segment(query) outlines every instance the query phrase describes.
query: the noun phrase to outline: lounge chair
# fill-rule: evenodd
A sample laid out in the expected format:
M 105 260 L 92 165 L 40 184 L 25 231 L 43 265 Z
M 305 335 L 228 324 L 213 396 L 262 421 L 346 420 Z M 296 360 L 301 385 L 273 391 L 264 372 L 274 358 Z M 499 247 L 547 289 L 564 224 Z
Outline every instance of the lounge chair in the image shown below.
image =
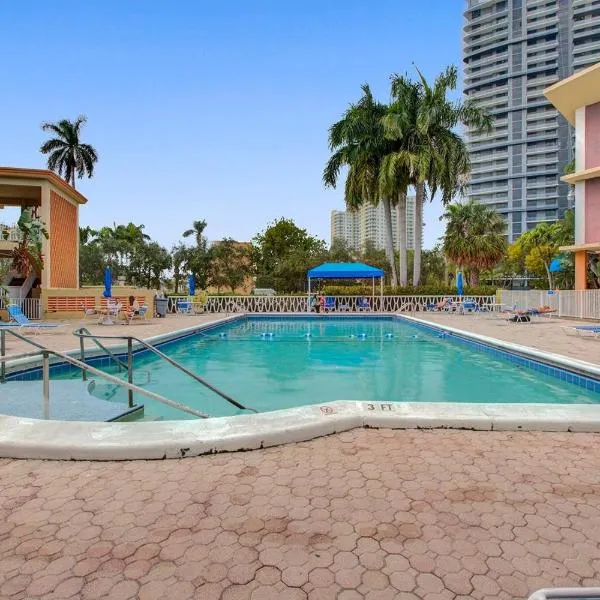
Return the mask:
M 452 303 L 452 299 L 445 296 L 442 300 L 434 303 L 429 303 L 425 305 L 426 311 L 448 311 L 451 307 Z
M 596 325 L 589 325 L 567 326 L 561 327 L 570 335 L 576 335 L 582 337 L 594 337 L 600 339 L 600 324 Z
M 148 311 L 148 305 L 142 305 L 139 309 L 131 311 L 131 312 L 126 314 L 127 324 L 131 324 L 133 320 L 137 319 L 140 320 L 144 320 L 146 315 Z
M 368 298 L 364 297 L 359 299 L 357 303 L 357 310 L 360 311 L 371 311 L 371 306 Z
M 545 305 L 546 306 L 542 306 L 528 309 L 527 312 L 532 316 L 541 317 L 545 316 L 550 317 L 554 314 L 558 313 L 558 309 L 554 309 L 549 306 Z
M 335 297 L 325 297 L 323 306 L 324 312 L 330 311 L 334 311 L 336 308 L 336 301 Z
M 592 600 L 600 598 L 600 588 L 583 587 L 579 588 L 564 588 L 542 589 L 535 592 L 530 596 L 528 600 L 565 600 L 569 599 L 574 600 Z
M 467 312 L 472 313 L 480 312 L 481 308 L 478 302 L 470 298 L 464 299 L 460 306 L 460 310 L 463 314 Z
M 43 330 L 54 330 L 61 327 L 65 327 L 63 323 L 59 323 L 40 321 L 32 321 L 24 314 L 19 306 L 13 304 L 7 306 L 7 311 L 12 321 L 21 329 L 28 329 L 38 333 Z

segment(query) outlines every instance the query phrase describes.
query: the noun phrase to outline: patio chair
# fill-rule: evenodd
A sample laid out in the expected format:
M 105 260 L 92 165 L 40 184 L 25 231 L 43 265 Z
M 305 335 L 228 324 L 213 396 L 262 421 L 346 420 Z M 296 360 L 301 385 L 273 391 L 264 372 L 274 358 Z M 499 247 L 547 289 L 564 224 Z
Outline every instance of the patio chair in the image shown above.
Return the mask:
M 336 307 L 336 301 L 335 297 L 325 297 L 323 306 L 324 312 L 333 311 L 335 311 Z
M 12 304 L 7 306 L 7 311 L 12 322 L 21 329 L 31 330 L 35 333 L 38 333 L 43 330 L 55 330 L 61 327 L 65 327 L 63 323 L 59 323 L 40 321 L 31 321 L 22 311 L 19 305 Z
M 192 314 L 193 310 L 193 306 L 191 300 L 184 300 L 178 299 L 176 303 L 176 312 L 179 314 Z
M 133 320 L 144 320 L 148 311 L 148 306 L 143 304 L 140 308 L 131 312 L 126 314 L 127 324 L 131 324 Z
M 461 307 L 461 311 L 463 314 L 468 312 L 471 313 L 476 313 L 481 311 L 480 306 L 478 302 L 471 298 L 466 298 L 468 299 L 463 300 Z
M 371 306 L 368 298 L 364 297 L 358 299 L 357 306 L 357 310 L 360 311 L 371 311 Z

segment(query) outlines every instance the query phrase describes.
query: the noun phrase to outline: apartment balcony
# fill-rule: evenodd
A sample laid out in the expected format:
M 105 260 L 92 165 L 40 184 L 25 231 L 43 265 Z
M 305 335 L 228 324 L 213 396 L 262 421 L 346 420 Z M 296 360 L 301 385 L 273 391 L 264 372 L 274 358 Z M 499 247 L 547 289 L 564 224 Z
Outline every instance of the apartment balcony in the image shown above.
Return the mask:
M 583 19 L 574 21 L 573 26 L 574 36 L 576 37 L 579 32 L 588 28 L 597 28 L 600 24 L 600 16 L 594 16 L 590 15 Z
M 549 7 L 541 7 L 534 11 L 530 12 L 528 17 L 527 22 L 530 23 L 532 19 L 537 19 L 536 24 L 543 21 L 551 16 L 558 20 L 557 10 L 557 6 L 551 6 Z M 530 8 L 535 7 L 528 3 L 527 7 Z
M 481 66 L 488 66 L 491 58 L 495 61 L 502 61 L 508 65 L 509 58 L 508 51 L 505 50 L 501 53 L 497 53 L 492 57 L 481 58 L 465 64 L 465 69 L 470 68 Z
M 482 152 L 480 153 L 476 153 L 471 156 L 471 164 L 474 165 L 479 164 L 477 163 L 487 162 L 491 160 L 498 161 L 503 159 L 508 159 L 508 152 L 492 153 L 488 153 Z M 504 160 L 503 163 L 507 161 Z
M 508 26 L 508 15 L 500 16 L 493 14 L 479 22 L 471 21 L 464 29 L 464 38 L 475 35 L 486 34 L 498 28 L 506 29 Z
M 533 167 L 546 166 L 547 165 L 549 169 L 553 168 L 558 162 L 558 157 L 557 155 L 552 158 L 540 158 L 542 159 L 534 158 L 529 158 L 526 163 L 527 168 Z
M 586 53 L 592 51 L 600 51 L 600 40 L 594 40 L 589 42 L 573 46 L 573 52 L 574 60 L 576 60 L 581 54 Z
M 574 17 L 584 15 L 590 12 L 598 6 L 590 6 L 588 0 L 572 0 L 573 5 L 572 8 Z
M 480 80 L 476 82 L 473 80 L 477 79 L 488 80 L 496 78 L 500 78 L 504 76 L 508 77 L 508 69 L 509 67 L 507 61 L 499 64 L 489 66 L 489 67 L 478 70 L 476 70 L 465 67 L 465 87 L 469 87 L 480 84 Z

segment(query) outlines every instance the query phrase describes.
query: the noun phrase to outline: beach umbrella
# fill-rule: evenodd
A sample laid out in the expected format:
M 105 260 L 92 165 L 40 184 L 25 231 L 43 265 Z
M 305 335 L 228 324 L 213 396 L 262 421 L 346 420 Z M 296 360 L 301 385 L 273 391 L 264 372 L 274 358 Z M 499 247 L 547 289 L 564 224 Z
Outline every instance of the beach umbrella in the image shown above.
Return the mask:
M 195 279 L 193 275 L 189 275 L 188 280 L 188 287 L 190 297 L 195 295 Z
M 464 288 L 463 275 L 461 271 L 458 271 L 456 277 L 456 281 L 457 295 L 462 296 L 464 292 Z
M 112 276 L 110 267 L 106 266 L 104 272 L 104 284 L 105 288 L 102 295 L 106 298 L 110 298 L 112 294 Z

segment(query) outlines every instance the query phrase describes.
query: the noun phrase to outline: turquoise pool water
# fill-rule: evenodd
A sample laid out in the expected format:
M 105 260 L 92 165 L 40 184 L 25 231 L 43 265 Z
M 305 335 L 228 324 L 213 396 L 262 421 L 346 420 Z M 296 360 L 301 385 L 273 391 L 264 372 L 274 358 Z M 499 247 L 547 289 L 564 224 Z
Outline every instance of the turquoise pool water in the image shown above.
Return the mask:
M 495 356 L 400 320 L 371 318 L 279 319 L 250 318 L 163 345 L 162 350 L 236 399 L 260 412 L 336 400 L 364 400 L 426 402 L 549 403 L 553 404 L 592 403 L 600 401 L 600 394 L 530 369 L 510 363 L 506 358 Z M 214 416 L 237 414 L 238 410 L 152 354 L 145 353 L 135 356 L 136 382 L 151 390 L 200 409 Z M 145 398 L 139 398 L 145 405 L 145 420 L 193 418 Z M 121 389 L 113 398 L 122 402 L 126 396 Z

